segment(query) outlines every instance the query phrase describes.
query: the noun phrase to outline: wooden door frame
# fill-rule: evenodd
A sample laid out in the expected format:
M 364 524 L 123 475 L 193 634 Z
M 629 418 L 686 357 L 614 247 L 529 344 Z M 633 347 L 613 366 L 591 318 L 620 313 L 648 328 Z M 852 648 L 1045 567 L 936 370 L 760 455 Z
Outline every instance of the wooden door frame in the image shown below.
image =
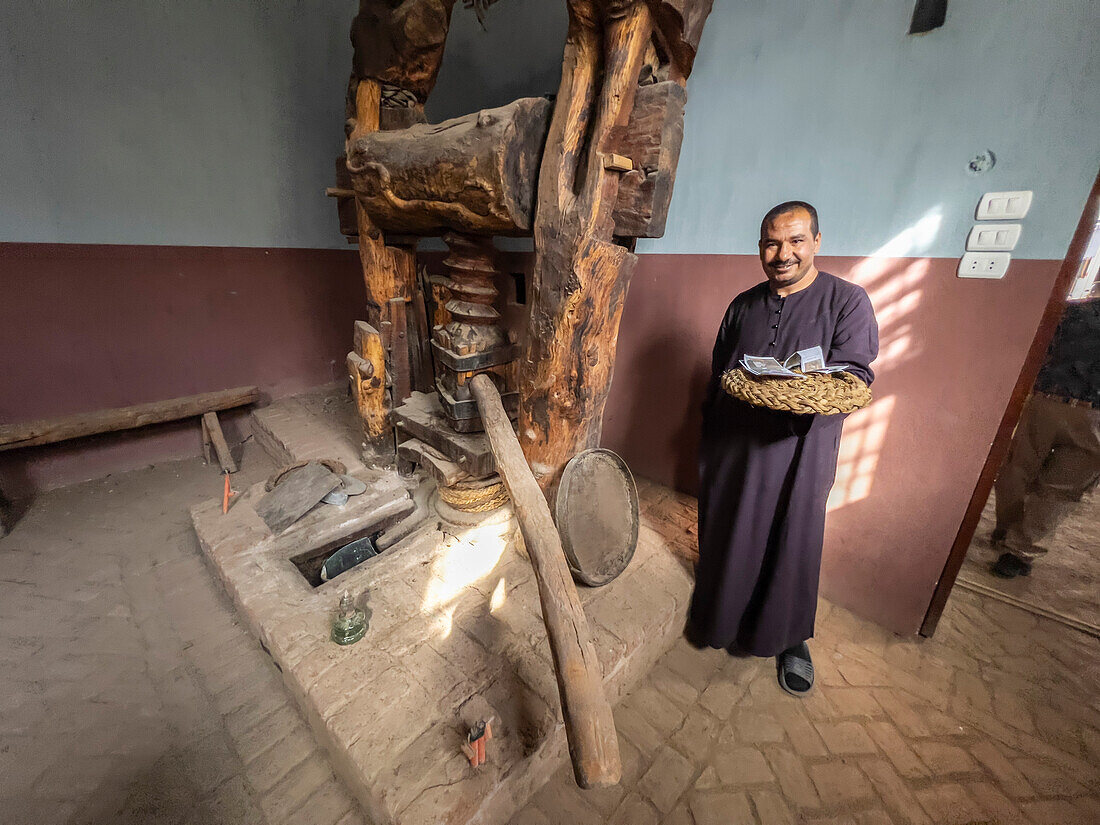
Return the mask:
M 1097 174 L 1076 229 L 1051 290 L 1047 304 L 1000 423 L 920 629 L 920 636 L 931 637 L 934 633 L 956 580 L 990 494 L 998 471 L 1008 451 L 1014 430 L 1040 370 L 1046 353 L 1062 315 L 1069 290 L 1078 271 L 1097 220 L 1100 207 L 1100 173 Z

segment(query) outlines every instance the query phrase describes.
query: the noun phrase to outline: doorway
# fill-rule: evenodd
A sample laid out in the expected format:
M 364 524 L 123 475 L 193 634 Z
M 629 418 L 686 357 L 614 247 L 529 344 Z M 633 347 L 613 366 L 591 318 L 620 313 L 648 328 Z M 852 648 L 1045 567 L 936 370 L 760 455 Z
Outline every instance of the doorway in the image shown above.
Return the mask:
M 1034 583 L 1005 580 L 999 590 L 981 570 L 989 571 L 994 550 L 992 539 L 995 498 L 991 498 L 994 482 L 1008 454 L 1015 430 L 1046 359 L 1047 350 L 1071 300 L 1081 301 L 1096 288 L 1096 277 L 1100 264 L 1098 226 L 1100 219 L 1100 174 L 1094 183 L 1033 341 L 987 457 L 920 630 L 922 636 L 932 636 L 953 587 L 958 583 L 1032 611 L 1088 631 L 1096 626 L 1095 635 L 1100 636 L 1100 610 L 1086 602 L 1095 600 L 1096 587 L 1087 588 L 1084 602 L 1056 589 L 1076 573 L 1072 565 L 1100 544 L 1096 492 L 1084 497 L 1062 526 L 1063 534 L 1043 543 L 1057 545 L 1059 560 L 1058 571 L 1047 570 L 1049 558 L 1042 560 Z M 1082 549 L 1065 555 L 1057 541 L 1070 537 Z M 1100 582 L 1100 561 L 1090 558 L 1089 571 L 1081 577 L 1094 576 Z M 1083 580 L 1074 587 L 1078 595 L 1086 585 Z M 1073 533 L 1083 525 L 1088 528 L 1084 533 Z

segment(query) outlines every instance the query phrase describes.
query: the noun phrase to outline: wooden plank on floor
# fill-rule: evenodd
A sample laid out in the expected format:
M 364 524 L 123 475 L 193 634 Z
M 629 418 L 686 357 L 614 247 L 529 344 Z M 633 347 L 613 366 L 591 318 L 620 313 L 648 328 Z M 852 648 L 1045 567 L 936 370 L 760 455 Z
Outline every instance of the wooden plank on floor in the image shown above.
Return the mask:
M 261 499 L 255 507 L 256 512 L 276 536 L 280 534 L 320 502 L 323 497 L 341 484 L 341 479 L 319 463 L 312 462 L 288 473 L 278 485 Z
M 220 464 L 225 473 L 236 473 L 238 468 L 233 458 L 221 428 L 220 423 L 215 412 L 211 411 L 204 414 L 202 418 L 205 430 L 216 453 Z

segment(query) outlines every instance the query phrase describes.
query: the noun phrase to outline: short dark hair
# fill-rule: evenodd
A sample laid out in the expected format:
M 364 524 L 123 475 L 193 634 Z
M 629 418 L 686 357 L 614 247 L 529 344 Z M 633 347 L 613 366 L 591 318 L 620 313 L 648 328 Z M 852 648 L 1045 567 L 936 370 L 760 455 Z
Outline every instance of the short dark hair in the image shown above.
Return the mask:
M 814 206 L 806 202 L 794 200 L 785 202 L 771 208 L 762 219 L 759 236 L 763 237 L 765 228 L 770 222 L 779 216 L 798 210 L 804 210 L 809 214 L 811 222 L 811 232 L 815 239 L 819 232 L 818 213 Z

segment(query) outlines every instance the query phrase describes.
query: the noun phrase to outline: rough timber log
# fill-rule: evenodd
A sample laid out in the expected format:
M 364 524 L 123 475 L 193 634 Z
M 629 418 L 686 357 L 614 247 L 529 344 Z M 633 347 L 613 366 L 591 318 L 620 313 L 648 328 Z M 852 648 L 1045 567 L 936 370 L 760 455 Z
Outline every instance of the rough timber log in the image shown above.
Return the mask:
M 350 36 L 354 48 L 353 63 L 354 76 L 361 79 L 368 78 L 406 90 L 416 96 L 420 105 L 426 99 L 434 85 L 442 58 L 455 0 L 360 0 L 358 14 L 353 21 Z
M 586 621 L 547 502 L 531 472 L 501 401 L 499 392 L 489 376 L 482 374 L 471 379 L 471 387 L 495 457 L 497 470 L 509 493 L 536 576 L 542 609 L 554 662 L 568 743 L 577 783 L 584 789 L 617 784 L 621 775 L 621 761 L 612 711 L 603 691 L 601 669 Z
M 433 125 L 419 124 L 402 130 L 365 133 L 349 142 L 347 164 L 358 197 L 374 225 L 383 230 L 424 235 L 439 234 L 447 229 L 491 235 L 514 235 L 530 233 L 535 199 L 535 184 L 551 106 L 544 98 L 525 98 L 495 109 L 486 110 Z
M 544 490 L 552 496 L 565 463 L 580 450 L 598 445 L 603 409 L 610 384 L 616 338 L 626 289 L 636 258 L 629 250 L 612 242 L 611 210 L 616 199 L 620 173 L 604 167 L 601 156 L 618 150 L 615 139 L 629 117 L 653 24 L 649 9 L 642 1 L 609 6 L 587 0 L 569 2 L 569 25 L 561 80 L 539 178 L 539 199 L 535 229 L 536 262 L 532 280 L 526 358 L 521 361 L 519 434 L 524 451 Z
M 380 331 L 387 320 L 389 301 L 395 294 L 396 284 L 401 283 L 396 271 L 399 267 L 394 255 L 400 252 L 386 246 L 381 231 L 373 224 L 360 203 L 355 203 L 359 254 L 367 295 L 368 324 L 381 341 Z M 355 391 L 357 405 L 364 428 L 364 436 L 375 450 L 385 452 L 391 441 L 388 419 L 391 406 L 388 402 L 386 388 L 387 375 L 384 348 L 381 364 L 364 357 L 366 350 L 358 347 L 347 359 L 349 378 Z M 381 87 L 376 80 L 361 80 L 355 88 L 354 101 L 356 115 L 350 140 L 359 134 L 375 131 L 379 128 Z
M 621 174 L 613 216 L 615 236 L 656 238 L 663 236 L 671 200 L 677 164 L 682 141 L 686 91 L 680 83 L 672 80 L 639 87 L 627 127 L 623 133 L 617 152 L 631 160 L 634 168 Z
M 424 120 L 423 104 L 434 85 L 441 62 L 455 0 L 359 0 L 359 12 L 352 25 L 350 36 L 354 49 L 352 73 L 348 83 L 345 132 L 348 150 L 358 138 L 382 129 L 404 128 Z M 393 325 L 390 316 L 396 298 L 405 298 L 408 340 L 397 344 L 410 347 L 412 359 L 392 351 L 392 341 L 388 341 L 385 363 L 364 381 L 362 355 L 348 359 L 349 375 L 354 385 L 366 434 L 376 451 L 392 449 L 392 428 L 388 420 L 391 405 L 386 388 L 410 383 L 422 389 L 430 383 L 423 354 L 428 331 L 418 322 L 423 313 L 415 284 L 414 246 L 388 246 L 381 230 L 355 198 L 353 226 L 346 206 L 342 224 L 346 234 L 356 234 L 368 298 L 367 321 L 384 338 Z M 394 374 L 397 364 L 409 364 L 416 375 Z
M 47 444 L 93 435 L 126 430 L 232 408 L 256 402 L 260 397 L 258 387 L 242 387 L 132 406 L 84 413 L 18 424 L 0 425 L 0 451 Z
M 360 135 L 353 144 L 346 185 L 353 186 L 374 224 L 385 231 L 431 235 L 453 230 L 491 234 L 516 235 L 530 232 L 535 204 L 537 171 L 550 120 L 550 102 L 540 98 L 518 100 L 507 106 L 468 115 L 436 125 L 419 125 L 396 131 L 381 131 Z M 619 152 L 631 161 L 632 169 L 622 175 L 613 215 L 615 236 L 660 237 L 664 232 L 682 137 L 686 93 L 681 83 L 666 81 L 639 87 L 629 120 L 619 136 Z
M 692 58 L 710 0 L 658 3 L 654 0 L 569 0 L 569 25 L 562 75 L 540 173 L 535 230 L 536 264 L 532 281 L 526 357 L 521 361 L 519 435 L 526 455 L 545 492 L 552 500 L 564 466 L 576 452 L 599 445 L 603 411 L 613 372 L 616 339 L 626 291 L 637 257 L 621 242 L 616 242 L 613 215 L 623 174 L 602 161 L 610 154 L 623 154 L 622 145 L 644 67 L 652 60 L 654 35 L 671 52 L 673 43 L 688 44 Z M 677 81 L 686 77 L 690 62 L 675 71 Z
M 652 11 L 663 46 L 669 53 L 675 68 L 674 73 L 678 79 L 686 79 L 692 69 L 704 25 L 713 5 L 713 0 L 646 0 Z

